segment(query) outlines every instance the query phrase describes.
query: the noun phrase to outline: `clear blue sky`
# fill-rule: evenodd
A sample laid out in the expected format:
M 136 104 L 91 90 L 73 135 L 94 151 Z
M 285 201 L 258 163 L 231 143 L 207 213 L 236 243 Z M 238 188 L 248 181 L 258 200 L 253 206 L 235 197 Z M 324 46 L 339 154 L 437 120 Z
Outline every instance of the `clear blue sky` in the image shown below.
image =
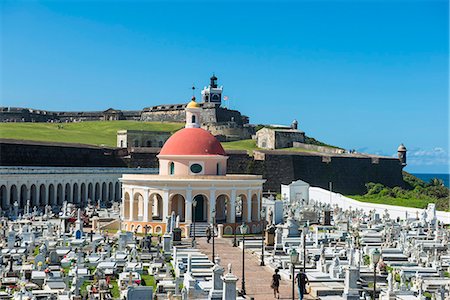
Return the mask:
M 213 2 L 191 2 L 109 1 L 55 1 L 47 2 L 25 1 L 1 1 L 1 105 L 37 108 L 51 110 L 101 110 L 111 107 L 119 109 L 137 109 L 161 103 L 181 103 L 190 100 L 192 83 L 199 87 L 206 85 L 212 72 L 216 73 L 231 101 L 230 106 L 249 116 L 252 123 L 288 124 L 295 118 L 307 134 L 325 142 L 346 148 L 392 156 L 402 141 L 409 150 L 409 164 L 406 170 L 413 172 L 447 172 L 449 167 L 448 44 L 448 1 L 360 1 L 355 1 Z

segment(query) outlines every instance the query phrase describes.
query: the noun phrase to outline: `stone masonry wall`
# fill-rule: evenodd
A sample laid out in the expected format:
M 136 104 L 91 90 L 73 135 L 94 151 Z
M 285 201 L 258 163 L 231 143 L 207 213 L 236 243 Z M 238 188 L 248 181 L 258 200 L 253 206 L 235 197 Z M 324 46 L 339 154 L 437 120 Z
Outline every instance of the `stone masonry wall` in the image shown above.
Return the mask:
M 331 156 L 306 153 L 294 153 L 258 150 L 254 152 L 254 157 L 250 156 L 244 151 L 228 151 L 229 158 L 227 172 L 231 174 L 253 174 L 262 175 L 267 181 L 264 185 L 264 190 L 280 193 L 280 184 L 287 184 L 299 179 L 303 180 L 314 186 L 328 188 L 329 182 L 333 182 L 333 190 L 343 194 L 361 194 L 366 192 L 365 186 L 366 182 L 378 182 L 390 187 L 397 186 L 405 187 L 402 175 L 402 167 L 398 159 L 378 157 Z M 0 140 L 0 165 L 5 166 L 67 166 L 90 167 L 159 167 L 157 157 L 160 148 L 133 148 L 129 150 L 94 147 L 79 145 L 69 145 L 50 143 L 25 142 L 6 140 Z

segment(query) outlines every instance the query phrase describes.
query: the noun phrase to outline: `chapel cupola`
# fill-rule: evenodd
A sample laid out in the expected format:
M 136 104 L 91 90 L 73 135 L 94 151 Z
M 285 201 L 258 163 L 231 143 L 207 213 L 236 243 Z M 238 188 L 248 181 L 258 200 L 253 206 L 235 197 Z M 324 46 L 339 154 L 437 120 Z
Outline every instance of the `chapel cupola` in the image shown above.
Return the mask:
M 188 128 L 200 128 L 200 121 L 201 109 L 200 104 L 196 102 L 196 98 L 193 96 L 190 102 L 187 104 L 186 109 L 186 123 L 185 127 Z

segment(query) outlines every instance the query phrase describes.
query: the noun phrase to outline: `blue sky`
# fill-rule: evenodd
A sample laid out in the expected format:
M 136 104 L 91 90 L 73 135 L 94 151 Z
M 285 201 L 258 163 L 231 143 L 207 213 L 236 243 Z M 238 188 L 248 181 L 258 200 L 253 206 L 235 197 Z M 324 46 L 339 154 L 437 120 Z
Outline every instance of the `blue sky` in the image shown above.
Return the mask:
M 121 109 L 137 109 L 163 103 L 181 103 L 190 100 L 192 82 L 200 88 L 207 84 L 211 73 L 215 72 L 230 99 L 230 107 L 250 116 L 251 123 L 289 124 L 294 118 L 307 134 L 322 141 L 349 149 L 392 156 L 402 141 L 409 150 L 407 172 L 449 172 L 448 44 L 448 1 L 360 1 L 232 1 L 226 2 L 80 1 L 48 2 L 26 1 L 1 1 L 1 105 L 38 108 L 52 110 L 101 110 L 111 107 Z

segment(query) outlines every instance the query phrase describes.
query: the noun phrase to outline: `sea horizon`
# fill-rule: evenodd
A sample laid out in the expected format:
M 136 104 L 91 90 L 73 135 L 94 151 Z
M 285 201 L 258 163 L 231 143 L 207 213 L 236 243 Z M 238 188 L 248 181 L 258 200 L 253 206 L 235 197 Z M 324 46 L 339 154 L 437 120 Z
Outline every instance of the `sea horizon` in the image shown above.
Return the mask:
M 431 179 L 436 178 L 443 180 L 444 185 L 447 187 L 449 187 L 450 174 L 448 173 L 411 173 L 411 174 L 424 181 L 428 183 L 429 183 Z

